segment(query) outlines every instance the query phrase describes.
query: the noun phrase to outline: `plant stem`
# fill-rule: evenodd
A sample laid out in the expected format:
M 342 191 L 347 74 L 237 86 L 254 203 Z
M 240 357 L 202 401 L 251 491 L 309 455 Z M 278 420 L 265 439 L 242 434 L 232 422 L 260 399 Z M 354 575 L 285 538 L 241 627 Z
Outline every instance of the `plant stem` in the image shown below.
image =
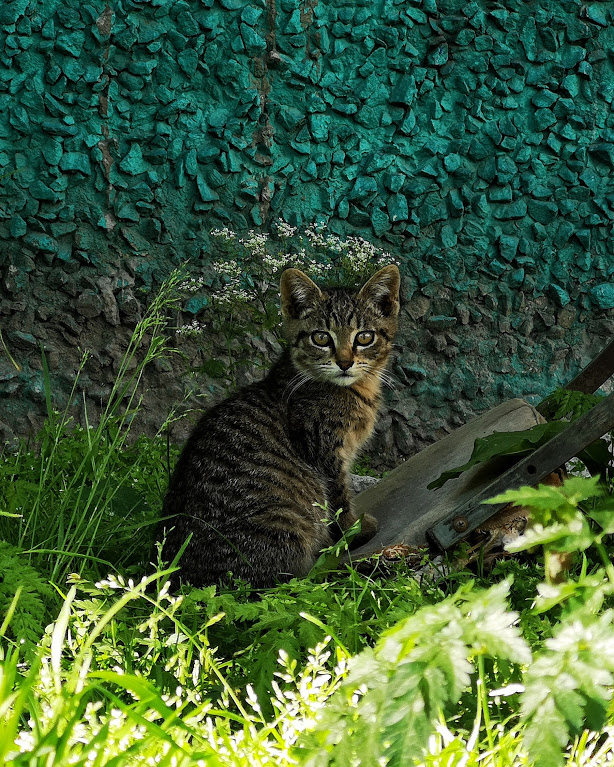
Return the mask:
M 2 335 L 2 331 L 0 329 L 0 343 L 3 349 L 9 360 L 15 369 L 19 372 L 21 371 L 21 367 L 19 365 L 14 359 L 10 353 L 7 347 Z
M 611 584 L 614 585 L 614 566 L 600 538 L 594 543 L 604 564 L 606 573 Z
M 484 658 L 481 654 L 477 659 L 478 671 L 477 687 L 478 691 L 478 705 L 481 706 L 485 729 L 490 751 L 494 751 L 494 741 L 492 735 L 488 696 L 486 686 L 486 677 L 484 663 Z

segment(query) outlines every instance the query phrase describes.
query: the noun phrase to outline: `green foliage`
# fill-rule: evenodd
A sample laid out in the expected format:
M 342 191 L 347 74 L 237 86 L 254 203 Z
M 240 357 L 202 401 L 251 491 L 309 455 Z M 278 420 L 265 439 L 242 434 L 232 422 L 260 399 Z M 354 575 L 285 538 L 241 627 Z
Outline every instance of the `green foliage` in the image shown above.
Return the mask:
M 372 650 L 364 651 L 350 666 L 350 673 L 326 708 L 314 731 L 305 738 L 304 746 L 311 754 L 304 764 L 312 766 L 374 764 L 384 763 L 393 767 L 420 759 L 440 717 L 451 712 L 469 686 L 474 667 L 469 660 L 488 655 L 515 663 L 528 663 L 531 658 L 530 650 L 514 625 L 518 616 L 507 608 L 505 600 L 510 585 L 505 581 L 484 592 L 471 590 L 471 585 L 435 606 L 424 608 L 385 633 Z
M 177 303 L 181 274 L 171 276 L 136 329 L 123 358 L 109 399 L 97 425 L 81 427 L 73 424 L 69 410 L 73 396 L 63 412 L 54 408 L 46 374 L 47 420 L 33 447 L 23 445 L 18 453 L 0 455 L 0 537 L 25 551 L 38 569 L 57 583 L 64 583 L 70 572 L 83 572 L 85 567 L 104 565 L 103 573 L 116 566 L 125 567 L 136 561 L 143 565 L 149 549 L 147 530 L 155 521 L 161 496 L 168 479 L 168 461 L 161 441 L 141 439 L 129 447 L 129 434 L 140 403 L 138 392 L 144 371 L 150 363 L 170 353 L 166 341 L 167 314 Z M 147 463 L 149 472 L 145 476 L 142 467 Z
M 52 600 L 53 591 L 44 577 L 28 563 L 27 558 L 20 549 L 0 539 L 0 616 L 6 616 L 17 594 L 17 599 L 13 606 L 10 624 L 12 635 L 17 639 L 24 641 L 29 652 L 41 638 L 45 626 L 46 604 Z
M 603 399 L 602 395 L 588 394 L 582 392 L 569 390 L 562 388 L 556 390 L 546 397 L 537 407 L 540 413 L 548 420 L 561 420 L 566 419 L 571 421 L 575 420 L 591 409 Z
M 545 569 L 538 559 L 500 561 L 489 575 L 493 583 L 473 582 L 465 571 L 435 581 L 419 580 L 403 565 L 385 579 L 374 569 L 339 563 L 356 528 L 323 555 L 309 577 L 256 593 L 244 582 L 225 589 L 183 587 L 174 596 L 169 588 L 179 577 L 167 569 L 142 578 L 150 555 L 150 533 L 176 452 L 162 438 L 128 441 L 129 426 L 140 407 L 134 391 L 143 370 L 128 363 L 101 426 L 80 428 L 54 409 L 48 389 L 49 419 L 36 444 L 0 460 L 0 590 L 0 761 L 17 765 L 47 764 L 121 767 L 145 763 L 168 765 L 359 765 L 562 765 L 609 765 L 614 748 L 614 721 L 612 717 L 614 584 L 610 537 L 614 531 L 614 501 L 608 481 L 572 477 L 560 487 L 519 488 L 494 499 L 530 507 L 533 526 L 509 550 L 544 550 Z M 166 352 L 163 338 L 165 302 L 161 302 L 152 330 L 153 358 Z M 549 562 L 557 557 L 569 562 L 566 577 L 550 578 Z M 564 407 L 581 407 L 571 398 Z
M 345 577 L 335 576 L 316 585 L 312 579 L 298 579 L 263 593 L 255 601 L 247 588 L 244 592 L 217 590 L 214 586 L 203 589 L 186 589 L 180 611 L 181 619 L 189 631 L 197 631 L 200 626 L 218 618 L 207 630 L 208 641 L 225 658 L 224 673 L 233 684 L 244 684 L 248 679 L 266 709 L 280 649 L 295 661 L 304 661 L 313 647 L 329 635 L 351 654 L 356 654 L 376 641 L 381 632 L 403 617 L 442 595 L 434 587 L 421 589 L 415 580 L 402 579 L 402 586 L 384 581 L 369 582 L 352 569 L 348 569 Z
M 510 503 L 531 508 L 531 526 L 517 542 L 510 545 L 509 550 L 519 551 L 529 549 L 536 545 L 543 545 L 552 550 L 564 552 L 584 550 L 593 543 L 594 539 L 585 516 L 579 509 L 581 503 L 603 495 L 603 488 L 599 486 L 599 478 L 570 477 L 561 487 L 541 485 L 537 488 L 525 487 L 515 490 L 509 490 L 491 499 L 486 503 Z
M 178 451 L 174 448 L 168 452 L 162 441 L 141 437 L 131 445 L 118 450 L 118 438 L 109 431 L 94 433 L 77 425 L 66 424 L 51 435 L 45 426 L 34 447 L 23 446 L 17 454 L 7 454 L 0 458 L 0 476 L 7 480 L 0 485 L 0 504 L 11 516 L 0 519 L 0 532 L 4 539 L 28 548 L 28 556 L 44 567 L 55 559 L 57 551 L 65 554 L 64 573 L 83 570 L 83 557 L 104 561 L 105 572 L 111 563 L 125 568 L 134 562 L 142 563 L 152 542 L 147 529 L 157 520 L 160 502 L 168 480 L 169 460 L 173 461 Z M 135 537 L 136 529 L 141 531 L 141 537 Z M 90 536 L 96 531 L 95 544 Z M 147 474 L 142 473 L 147 464 Z
M 37 764 L 129 765 L 134 764 L 192 765 L 200 762 L 208 765 L 293 764 L 289 752 L 304 726 L 304 716 L 313 714 L 338 685 L 348 658 L 338 649 L 332 658 L 326 642 L 316 647 L 301 671 L 285 653 L 278 653 L 277 677 L 272 694 L 274 716 L 266 720 L 251 686 L 239 693 L 228 684 L 206 639 L 207 623 L 196 633 L 189 632 L 176 614 L 182 599 L 170 596 L 166 587 L 155 588 L 167 574 L 159 572 L 137 584 L 111 578 L 95 587 L 82 583 L 71 586 L 58 617 L 43 640 L 37 658 L 24 672 L 18 654 L 9 648 L 0 648 L 0 761 L 18 766 Z M 111 628 L 121 626 L 121 617 L 128 609 L 142 614 L 141 631 L 150 638 L 151 663 L 162 665 L 170 678 L 166 693 L 155 677 L 148 679 L 138 670 L 129 670 L 129 648 L 109 658 L 107 640 Z M 90 609 L 76 596 L 82 587 L 98 593 Z M 210 694 L 212 680 L 219 682 L 223 692 L 215 697 Z M 101 594 L 108 602 L 102 611 L 94 606 Z
M 549 421 L 562 421 L 568 423 L 575 421 L 581 416 L 588 412 L 603 399 L 603 395 L 588 394 L 559 388 L 543 400 L 538 406 L 540 413 Z M 610 477 L 614 460 L 611 445 L 611 440 L 598 439 L 578 454 L 579 459 L 593 476 L 598 474 L 605 478 Z
M 381 478 L 382 474 L 371 467 L 371 458 L 367 455 L 359 457 L 354 463 L 351 468 L 351 473 L 361 476 L 369 476 L 379 478 Z
M 611 701 L 611 688 L 614 681 L 614 639 L 613 612 L 609 610 L 598 617 L 589 613 L 574 613 L 561 622 L 551 639 L 546 640 L 546 649 L 537 655 L 525 676 L 525 689 L 522 699 L 521 717 L 525 724 L 524 742 L 537 767 L 548 767 L 563 763 L 563 753 L 570 739 L 579 736 L 584 729 L 599 730 L 604 726 Z
M 562 553 L 582 552 L 594 544 L 607 564 L 609 560 L 603 546 L 603 539 L 611 528 L 614 515 L 614 498 L 605 492 L 605 488 L 599 484 L 599 478 L 569 477 L 560 488 L 542 485 L 537 488 L 526 487 L 508 491 L 490 499 L 489 503 L 511 503 L 529 508 L 531 524 L 525 534 L 508 546 L 508 550 L 516 552 L 528 550 L 539 545 L 543 546 L 546 556 L 553 552 Z M 590 516 L 604 528 L 600 533 L 594 532 L 588 521 Z
M 9 640 L 0 641 L 0 732 L 0 757 L 20 766 L 46 760 L 59 765 L 79 763 L 122 766 L 147 761 L 190 765 L 199 760 L 212 765 L 374 765 L 526 763 L 557 766 L 565 764 L 570 744 L 576 739 L 574 759 L 599 752 L 604 766 L 614 742 L 607 729 L 598 745 L 585 735 L 585 728 L 607 728 L 614 665 L 610 650 L 614 640 L 611 609 L 599 614 L 602 603 L 614 593 L 614 575 L 605 566 L 589 570 L 585 556 L 605 543 L 605 529 L 590 521 L 591 549 L 572 527 L 580 507 L 605 523 L 614 501 L 595 480 L 572 478 L 560 488 L 520 489 L 512 500 L 531 503 L 540 525 L 568 524 L 566 548 L 585 551 L 582 571 L 560 584 L 538 584 L 537 564 L 502 562 L 491 577 L 515 574 L 485 590 L 458 573 L 459 588 L 446 597 L 436 586 L 418 582 L 402 570 L 389 580 L 362 575 L 352 568 L 291 582 L 255 595 L 245 583 L 228 590 L 183 588 L 178 596 L 170 594 L 168 570 L 134 582 L 118 574 L 94 583 L 75 574 L 59 615 L 26 663 Z M 3 602 L 7 615 L 0 633 L 19 637 L 18 604 Z M 21 554 L 4 547 L 3 553 L 18 560 Z M 19 564 L 6 560 L 6 567 L 18 574 Z M 28 575 L 15 575 L 21 586 Z
M 600 729 L 605 724 L 611 699 L 614 665 L 611 649 L 614 644 L 614 611 L 606 610 L 600 617 L 596 615 L 605 599 L 614 593 L 614 568 L 603 541 L 614 527 L 614 499 L 597 478 L 570 477 L 561 487 L 542 486 L 512 490 L 491 499 L 490 503 L 509 502 L 530 508 L 531 528 L 507 549 L 511 551 L 523 551 L 539 545 L 545 550 L 547 582 L 540 586 L 537 610 L 544 612 L 563 605 L 562 618 L 525 674 L 526 688 L 522 697 L 521 718 L 525 724 L 524 737 L 525 745 L 538 767 L 562 764 L 564 750 L 571 738 L 578 736 L 585 728 Z M 548 583 L 548 561 L 552 556 L 585 551 L 594 546 L 605 566 L 587 574 L 586 557 L 578 579 L 569 578 L 561 583 Z M 589 518 L 597 522 L 602 530 L 595 530 L 589 522 Z
M 485 437 L 476 439 L 471 457 L 464 465 L 444 471 L 439 477 L 428 485 L 429 490 L 439 488 L 449 480 L 456 478 L 477 464 L 497 458 L 509 458 L 511 463 L 531 453 L 568 427 L 570 423 L 586 413 L 603 399 L 599 396 L 560 389 L 554 392 L 539 405 L 540 412 L 549 419 L 546 423 L 536 425 L 528 430 L 512 432 L 496 432 Z M 613 456 L 610 445 L 606 440 L 598 439 L 579 453 L 578 457 L 593 476 L 599 474 L 606 476 L 611 469 Z

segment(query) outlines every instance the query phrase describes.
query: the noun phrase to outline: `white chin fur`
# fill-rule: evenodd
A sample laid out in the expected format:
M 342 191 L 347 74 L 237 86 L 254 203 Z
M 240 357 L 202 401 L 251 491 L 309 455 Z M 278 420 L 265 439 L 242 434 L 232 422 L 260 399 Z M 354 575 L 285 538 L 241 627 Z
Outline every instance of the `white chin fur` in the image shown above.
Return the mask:
M 364 376 L 360 374 L 355 374 L 347 376 L 341 375 L 333 370 L 318 373 L 314 376 L 313 371 L 306 369 L 305 371 L 312 379 L 335 384 L 339 386 L 346 387 L 355 383 Z
M 358 380 L 358 377 L 352 376 L 344 376 L 338 375 L 330 378 L 331 381 L 337 385 L 342 386 L 350 386 Z

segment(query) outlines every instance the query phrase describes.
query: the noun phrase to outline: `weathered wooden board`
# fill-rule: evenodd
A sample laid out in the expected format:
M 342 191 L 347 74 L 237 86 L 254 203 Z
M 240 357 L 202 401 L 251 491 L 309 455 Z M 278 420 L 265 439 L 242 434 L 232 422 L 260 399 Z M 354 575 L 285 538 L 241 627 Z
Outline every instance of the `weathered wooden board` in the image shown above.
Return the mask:
M 446 549 L 456 544 L 464 536 L 465 532 L 475 528 L 507 505 L 505 502 L 494 505 L 485 503 L 485 501 L 509 489 L 515 489 L 524 485 L 535 485 L 559 467 L 563 465 L 589 445 L 614 428 L 614 394 L 611 394 L 588 412 L 570 424 L 566 428 L 528 456 L 519 461 L 507 471 L 494 479 L 491 484 L 479 491 L 471 500 L 455 509 L 437 522 L 429 531 L 429 535 L 440 548 Z
M 524 430 L 544 421 L 535 408 L 520 399 L 514 399 L 501 404 L 413 456 L 395 469 L 379 483 L 367 489 L 355 497 L 355 509 L 358 514 L 369 513 L 378 518 L 379 528 L 377 534 L 364 545 L 352 551 L 352 557 L 372 554 L 386 546 L 398 543 L 421 545 L 426 544 L 426 531 L 457 508 L 477 495 L 509 467 L 509 463 L 496 460 L 475 467 L 437 489 L 431 491 L 426 487 L 444 471 L 466 463 L 470 458 L 476 438 L 499 432 Z

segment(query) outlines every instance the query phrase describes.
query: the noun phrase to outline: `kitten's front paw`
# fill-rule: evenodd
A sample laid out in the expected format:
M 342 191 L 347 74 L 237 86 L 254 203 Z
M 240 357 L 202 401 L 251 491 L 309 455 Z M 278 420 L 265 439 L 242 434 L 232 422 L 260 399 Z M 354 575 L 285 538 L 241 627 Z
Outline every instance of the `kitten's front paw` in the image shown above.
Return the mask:
M 376 533 L 378 529 L 378 522 L 376 518 L 369 514 L 364 513 L 361 518 L 361 532 L 353 539 L 352 544 L 354 546 L 358 546 L 362 545 L 371 539 Z

